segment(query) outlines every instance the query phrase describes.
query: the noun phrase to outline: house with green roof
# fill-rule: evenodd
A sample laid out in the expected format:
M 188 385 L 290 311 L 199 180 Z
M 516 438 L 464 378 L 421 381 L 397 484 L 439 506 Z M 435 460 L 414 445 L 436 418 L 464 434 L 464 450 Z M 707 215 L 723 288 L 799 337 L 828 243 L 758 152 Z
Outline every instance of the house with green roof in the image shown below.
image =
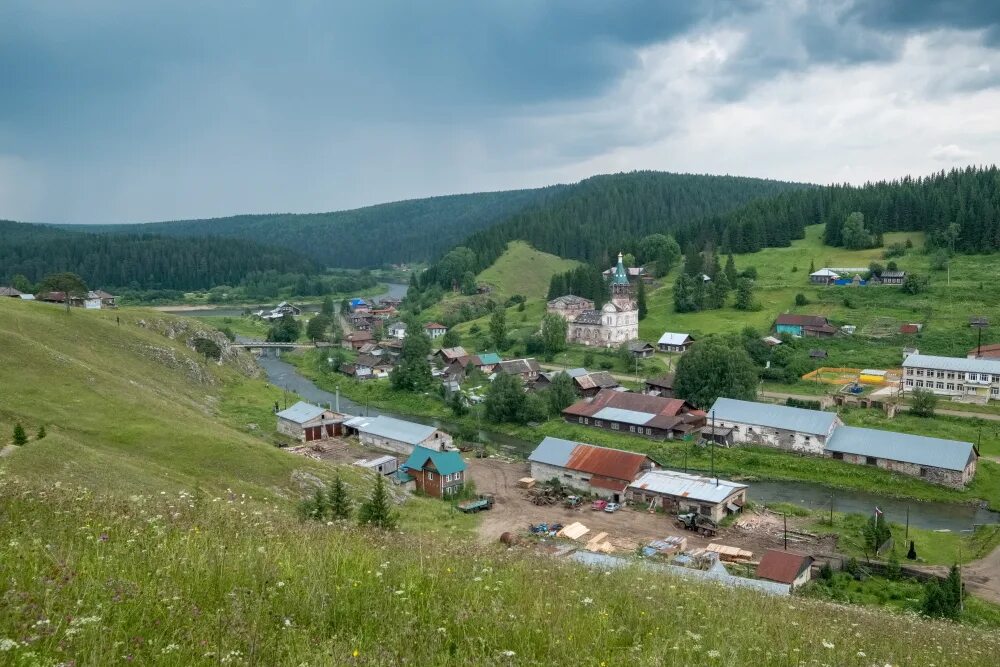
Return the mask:
M 458 451 L 437 451 L 417 445 L 407 460 L 400 468 L 396 478 L 403 484 L 413 483 L 416 490 L 438 498 L 449 498 L 459 493 L 466 480 L 466 464 Z

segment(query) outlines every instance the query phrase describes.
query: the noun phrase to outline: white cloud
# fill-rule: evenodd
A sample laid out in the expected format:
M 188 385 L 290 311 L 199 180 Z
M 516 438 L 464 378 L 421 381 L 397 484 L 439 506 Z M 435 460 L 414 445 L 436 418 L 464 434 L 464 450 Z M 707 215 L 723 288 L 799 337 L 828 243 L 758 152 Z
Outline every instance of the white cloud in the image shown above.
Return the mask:
M 964 149 L 955 144 L 935 146 L 928 155 L 931 159 L 940 161 L 955 162 L 966 160 L 975 156 L 975 152 Z

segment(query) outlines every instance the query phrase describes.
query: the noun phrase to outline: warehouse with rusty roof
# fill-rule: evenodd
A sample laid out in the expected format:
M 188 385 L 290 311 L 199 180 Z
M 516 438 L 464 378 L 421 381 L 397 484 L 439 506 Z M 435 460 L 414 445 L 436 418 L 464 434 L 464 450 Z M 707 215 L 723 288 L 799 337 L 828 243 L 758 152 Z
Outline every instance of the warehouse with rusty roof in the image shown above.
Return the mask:
M 565 485 L 618 502 L 624 499 L 626 487 L 639 476 L 655 467 L 655 463 L 644 454 L 602 447 L 547 436 L 528 457 L 532 477 L 541 482 L 556 478 Z

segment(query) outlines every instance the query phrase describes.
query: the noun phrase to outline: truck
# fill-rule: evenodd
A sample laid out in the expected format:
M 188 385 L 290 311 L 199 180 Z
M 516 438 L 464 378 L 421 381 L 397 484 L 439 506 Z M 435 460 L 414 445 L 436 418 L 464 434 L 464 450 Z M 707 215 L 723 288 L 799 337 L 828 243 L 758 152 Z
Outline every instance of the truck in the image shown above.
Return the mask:
M 696 513 L 686 513 L 677 516 L 678 527 L 709 537 L 715 536 L 718 530 L 718 524 L 710 518 Z
M 465 513 L 475 513 L 480 511 L 492 509 L 494 502 L 494 496 L 490 495 L 481 495 L 477 499 L 466 501 L 457 505 L 458 509 Z

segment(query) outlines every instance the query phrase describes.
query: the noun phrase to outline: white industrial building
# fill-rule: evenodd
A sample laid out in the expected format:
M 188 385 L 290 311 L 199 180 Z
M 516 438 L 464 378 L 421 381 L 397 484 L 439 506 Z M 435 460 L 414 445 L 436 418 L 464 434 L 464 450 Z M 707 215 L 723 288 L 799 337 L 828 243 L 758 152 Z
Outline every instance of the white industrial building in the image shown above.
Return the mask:
M 982 403 L 1000 399 L 1000 360 L 994 359 L 961 358 L 916 354 L 910 354 L 903 360 L 903 391 L 908 392 L 918 389 L 924 389 L 938 395 L 949 396 Z
M 709 412 L 707 424 L 719 428 L 732 428 L 733 441 L 737 444 L 749 444 L 773 447 L 797 452 L 822 455 L 827 441 L 841 421 L 836 413 L 725 398 L 719 398 Z
M 454 449 L 452 436 L 432 426 L 415 423 L 381 415 L 374 417 L 355 417 L 343 423 L 349 434 L 357 434 L 362 444 L 376 448 L 403 454 L 408 456 L 417 445 L 436 451 L 445 451 Z

